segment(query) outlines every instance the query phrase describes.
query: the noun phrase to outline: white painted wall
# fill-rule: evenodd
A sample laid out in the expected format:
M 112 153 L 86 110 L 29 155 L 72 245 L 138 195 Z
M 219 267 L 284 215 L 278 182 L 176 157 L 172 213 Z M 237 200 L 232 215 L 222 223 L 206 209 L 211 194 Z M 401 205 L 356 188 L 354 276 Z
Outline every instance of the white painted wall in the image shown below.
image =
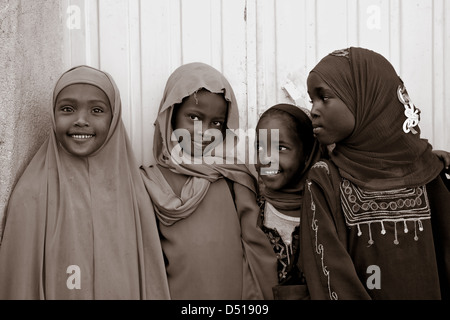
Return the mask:
M 242 128 L 254 128 L 259 114 L 272 105 L 281 102 L 293 102 L 283 88 L 294 85 L 300 94 L 297 103 L 309 107 L 305 87 L 306 73 L 324 56 L 333 50 L 353 46 L 365 47 L 379 52 L 390 60 L 404 81 L 414 102 L 422 111 L 421 122 L 422 136 L 430 140 L 435 149 L 450 150 L 450 15 L 450 1 L 441 0 L 203 0 L 63 0 L 63 17 L 66 21 L 64 46 L 66 68 L 80 64 L 88 64 L 102 69 L 112 74 L 121 90 L 124 122 L 129 132 L 138 161 L 146 164 L 152 161 L 153 125 L 166 81 L 172 71 L 182 64 L 195 61 L 208 63 L 223 72 L 233 86 L 239 103 Z

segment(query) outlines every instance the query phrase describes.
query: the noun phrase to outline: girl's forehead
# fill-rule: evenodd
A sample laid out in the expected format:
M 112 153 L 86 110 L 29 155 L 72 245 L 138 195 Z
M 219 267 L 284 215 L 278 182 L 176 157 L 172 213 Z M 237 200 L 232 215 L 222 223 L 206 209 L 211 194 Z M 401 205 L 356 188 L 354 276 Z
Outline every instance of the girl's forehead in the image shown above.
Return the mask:
M 291 148 L 301 147 L 302 141 L 299 136 L 294 130 L 291 126 L 282 126 L 278 128 L 257 128 L 256 140 L 260 143 L 267 143 L 271 142 L 272 143 L 276 142 L 290 145 Z M 262 134 L 260 130 L 267 130 L 266 135 Z
M 193 94 L 184 100 L 181 107 L 186 110 L 196 111 L 204 114 L 208 114 L 220 116 L 221 115 L 226 115 L 228 106 L 227 102 L 222 94 L 212 93 L 206 90 L 202 90 Z
M 297 133 L 297 126 L 295 122 L 290 115 L 284 112 L 278 112 L 271 114 L 267 115 L 260 119 L 257 126 L 257 131 L 263 129 L 267 129 L 267 134 L 271 136 L 271 139 L 274 139 L 272 133 L 276 132 L 278 136 L 279 140 L 288 141 L 300 141 L 299 135 Z M 258 131 L 257 133 L 257 139 L 258 137 Z
M 203 102 L 225 102 L 226 104 L 226 99 L 222 93 L 214 93 L 209 91 L 205 89 L 202 89 L 194 93 L 189 97 Z
M 97 87 L 104 91 L 108 97 L 111 102 L 115 100 L 117 88 L 114 81 L 107 73 L 97 69 L 87 66 L 80 66 L 69 70 L 64 73 L 57 82 L 54 89 L 54 97 L 64 88 L 70 85 L 75 84 L 89 84 Z
M 76 92 L 84 90 L 89 90 L 89 92 L 97 92 L 99 95 L 106 96 L 106 93 L 101 89 L 94 85 L 86 83 L 74 83 L 68 85 L 60 90 L 60 95 L 63 91 L 65 93 Z
M 267 114 L 261 117 L 259 121 L 258 120 L 257 128 L 261 129 L 268 128 L 272 129 L 276 129 L 284 127 L 288 124 L 294 124 L 292 119 L 290 115 L 285 112 L 281 111 L 277 111 L 273 112 L 270 112 Z
M 315 72 L 311 72 L 308 77 L 307 80 L 307 86 L 310 87 L 314 88 L 317 87 L 324 87 L 328 88 L 328 86 L 324 80 L 322 79 L 327 76 L 326 73 L 319 76 L 319 74 Z
M 90 100 L 103 101 L 109 105 L 110 105 L 109 99 L 104 91 L 95 85 L 82 83 L 75 83 L 67 86 L 62 89 L 58 94 L 56 98 L 56 102 L 63 99 L 82 100 Z

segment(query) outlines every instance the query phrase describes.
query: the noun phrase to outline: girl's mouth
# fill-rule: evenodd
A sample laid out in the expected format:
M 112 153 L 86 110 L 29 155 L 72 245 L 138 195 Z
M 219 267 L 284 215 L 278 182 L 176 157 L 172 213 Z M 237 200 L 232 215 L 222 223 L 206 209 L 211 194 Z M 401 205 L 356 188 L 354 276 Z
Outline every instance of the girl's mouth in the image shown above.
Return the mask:
M 70 134 L 69 136 L 75 139 L 82 140 L 90 139 L 91 138 L 95 136 L 92 134 Z
M 268 176 L 274 176 L 282 172 L 280 171 L 282 170 L 274 170 L 270 168 L 261 168 L 260 171 L 261 175 Z
M 322 131 L 322 127 L 314 127 L 313 129 L 313 133 L 316 134 L 320 132 L 321 129 Z

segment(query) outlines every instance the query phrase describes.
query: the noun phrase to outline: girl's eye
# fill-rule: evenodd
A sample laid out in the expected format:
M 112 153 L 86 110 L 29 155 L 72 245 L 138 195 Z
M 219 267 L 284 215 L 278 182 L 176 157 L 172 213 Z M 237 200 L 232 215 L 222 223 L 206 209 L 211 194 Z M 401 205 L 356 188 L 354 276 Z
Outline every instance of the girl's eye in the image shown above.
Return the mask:
M 283 151 L 287 150 L 287 148 L 283 146 L 280 145 L 279 147 L 279 151 Z
M 189 116 L 191 120 L 196 121 L 200 120 L 199 119 L 198 117 L 194 115 L 191 115 Z
M 218 121 L 214 121 L 213 124 L 213 125 L 217 127 L 221 127 L 222 126 L 222 122 Z
M 102 108 L 101 108 L 95 107 L 97 108 L 93 108 L 93 112 L 96 113 L 103 113 L 104 112 Z
M 63 112 L 72 112 L 74 111 L 73 107 L 69 106 L 64 106 L 59 109 Z
M 259 152 L 265 151 L 264 150 L 263 146 L 259 145 L 260 144 L 255 144 L 255 149 Z
M 329 97 L 325 96 L 324 97 L 323 95 L 322 100 L 325 101 L 329 100 Z

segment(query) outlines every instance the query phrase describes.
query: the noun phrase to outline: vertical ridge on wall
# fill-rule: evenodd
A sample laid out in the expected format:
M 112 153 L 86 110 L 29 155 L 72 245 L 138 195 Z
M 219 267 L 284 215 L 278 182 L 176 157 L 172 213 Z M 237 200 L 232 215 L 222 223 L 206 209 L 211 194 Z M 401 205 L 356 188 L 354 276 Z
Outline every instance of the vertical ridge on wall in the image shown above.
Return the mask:
M 246 0 L 244 9 L 245 31 L 246 29 L 245 37 L 246 47 L 245 45 L 246 67 L 246 94 L 247 116 L 247 128 L 255 128 L 258 120 L 258 100 L 257 85 L 256 81 L 257 75 L 257 53 L 256 30 L 256 0 Z
M 316 63 L 324 56 L 335 50 L 348 46 L 347 31 L 347 20 L 348 16 L 347 7 L 347 0 L 336 0 L 334 1 L 318 0 L 316 1 L 317 19 L 315 20 L 316 26 L 315 41 L 317 45 L 317 58 L 315 62 Z
M 296 104 L 303 107 L 309 107 L 306 86 L 306 79 L 307 71 L 306 66 L 307 56 L 307 35 L 303 30 L 305 23 L 304 19 L 299 19 L 300 13 L 305 14 L 305 5 L 303 1 L 290 2 L 282 1 L 275 1 L 275 10 L 276 32 L 275 36 L 276 51 L 274 76 L 276 76 L 276 96 L 271 99 L 269 106 L 278 103 L 287 103 Z M 295 90 L 291 89 L 295 86 Z
M 389 5 L 390 3 L 389 9 L 390 13 L 389 14 L 389 59 L 393 65 L 398 73 L 401 74 L 400 54 L 401 34 L 401 29 L 400 25 L 401 21 L 400 8 L 400 4 L 399 0 L 390 0 Z
M 432 141 L 438 141 L 439 132 L 447 132 L 447 138 L 448 136 L 448 131 L 445 122 L 446 118 L 441 116 L 446 113 L 446 96 L 447 94 L 445 88 L 445 41 L 445 7 L 444 0 L 435 0 L 433 3 L 433 53 L 432 68 L 433 72 L 432 83 L 433 92 L 432 97 L 433 137 Z M 445 144 L 436 143 L 434 147 L 438 148 L 442 148 Z
M 316 36 L 317 30 L 316 26 L 317 16 L 317 5 L 316 1 L 309 1 L 305 0 L 305 21 L 306 55 L 306 67 L 308 71 L 312 69 L 318 61 L 317 50 L 317 45 Z
M 99 2 L 99 11 L 100 15 L 99 24 L 99 45 L 101 49 L 99 54 L 100 66 L 101 69 L 111 74 L 115 81 L 120 91 L 122 103 L 122 120 L 130 135 L 131 120 L 129 100 L 130 100 L 130 90 L 129 83 L 130 79 L 129 58 L 131 48 L 129 46 L 129 8 L 127 0 L 103 0 Z
M 437 141 L 436 145 L 441 149 L 450 150 L 450 124 L 448 119 L 450 119 L 450 93 L 448 89 L 450 86 L 450 24 L 450 5 L 448 1 L 443 1 L 444 5 L 443 13 L 444 19 L 443 25 L 444 31 L 443 39 L 444 59 L 444 77 L 443 81 L 444 93 L 443 114 L 441 114 L 442 119 L 446 119 L 444 131 L 436 133 Z
M 224 27 L 222 31 L 223 35 L 222 39 L 223 47 L 222 53 L 223 68 L 221 71 L 230 83 L 232 87 L 236 97 L 239 109 L 239 121 L 241 129 L 246 129 L 248 125 L 248 111 L 247 96 L 246 92 L 247 88 L 247 78 L 246 39 L 247 34 L 246 29 L 245 12 L 246 10 L 245 1 L 239 0 L 227 0 L 223 2 L 221 15 L 222 19 L 222 23 Z
M 63 30 L 62 35 L 63 33 L 63 39 L 64 43 L 62 44 L 63 58 L 63 68 L 64 70 L 68 69 L 71 65 L 72 64 L 71 49 L 70 51 L 71 43 L 71 36 L 67 21 L 68 17 L 68 13 L 67 13 L 69 5 L 69 0 L 61 0 L 61 8 L 62 26 L 61 26 Z
M 413 103 L 421 110 L 420 128 L 422 137 L 433 141 L 433 116 L 432 112 L 433 90 L 432 84 L 433 74 L 433 40 L 433 10 L 432 5 L 433 1 L 425 0 L 409 0 L 402 2 L 401 19 L 406 22 L 401 24 L 401 30 L 402 34 L 401 41 L 401 71 L 400 76 L 403 80 Z M 410 23 L 413 21 L 420 21 L 420 23 Z M 408 37 L 404 35 L 412 35 Z
M 370 1 L 358 2 L 358 24 L 356 27 L 359 31 L 359 42 L 360 46 L 374 50 L 378 52 L 390 60 L 390 35 L 391 29 L 389 28 L 390 24 L 390 0 L 368 0 Z
M 141 37 L 142 41 L 141 45 L 142 71 L 142 118 L 140 123 L 142 140 L 141 151 L 142 155 L 140 160 L 143 164 L 147 165 L 154 162 L 153 153 L 153 146 L 154 124 L 166 82 L 171 73 L 182 63 L 182 40 L 181 31 L 182 17 L 181 4 L 180 0 L 154 1 L 148 1 L 146 0 L 141 2 L 141 11 L 140 15 L 141 25 Z
M 211 18 L 210 23 L 211 34 L 210 32 L 211 42 L 211 55 L 210 60 L 213 67 L 219 70 L 223 70 L 223 57 L 222 53 L 223 49 L 223 33 L 222 14 L 221 16 L 222 8 L 222 0 L 210 0 L 210 14 Z
M 141 122 L 142 116 L 142 92 L 141 88 L 142 80 L 141 69 L 142 71 L 141 54 L 141 41 L 140 0 L 128 1 L 128 14 L 129 22 L 128 37 L 129 57 L 128 61 L 129 77 L 129 90 L 130 94 L 127 103 L 127 108 L 130 115 L 130 126 L 128 130 L 133 149 L 137 159 L 141 162 L 142 156 L 142 150 L 140 146 L 142 145 L 142 126 Z
M 358 0 L 347 0 L 347 10 L 348 14 L 347 23 L 347 40 L 348 46 L 359 46 L 359 27 L 358 29 L 359 21 L 358 16 L 359 9 L 358 4 Z
M 211 1 L 207 0 L 182 0 L 181 5 L 182 41 L 181 45 L 182 51 L 182 65 L 191 62 L 202 61 L 211 64 L 212 47 L 215 42 L 212 36 L 211 25 L 216 22 L 211 19 Z
M 100 64 L 99 57 L 99 48 L 100 50 L 99 41 L 99 7 L 98 0 L 91 0 L 86 2 L 85 1 L 86 9 L 86 15 L 87 19 L 86 28 L 86 53 L 87 51 L 86 60 L 86 64 L 93 67 L 98 68 Z
M 442 107 L 444 92 L 442 84 L 443 84 L 443 60 L 442 62 L 443 57 L 442 53 L 443 45 L 442 38 L 443 30 L 442 31 L 443 23 L 443 19 L 442 15 L 443 3 L 438 0 L 434 0 L 432 6 L 432 41 L 433 45 L 432 56 L 432 68 L 433 74 L 431 86 L 433 89 L 433 93 L 431 98 L 432 112 L 432 117 L 431 121 L 433 130 L 432 134 L 434 135 L 434 131 L 441 127 L 441 123 L 438 118 L 436 118 L 437 111 L 439 112 Z
M 65 31 L 64 36 L 66 46 L 64 46 L 65 65 L 65 69 L 69 69 L 70 67 L 82 64 L 86 64 L 86 31 L 87 20 L 85 19 L 86 13 L 84 1 L 80 0 L 64 0 L 62 5 Z
M 276 58 L 276 36 L 275 29 L 276 24 L 274 12 L 275 0 L 268 0 L 261 2 L 257 2 L 256 12 L 257 22 L 256 20 L 257 57 L 257 82 L 258 94 L 257 98 L 259 113 L 263 111 L 269 106 L 276 96 Z

